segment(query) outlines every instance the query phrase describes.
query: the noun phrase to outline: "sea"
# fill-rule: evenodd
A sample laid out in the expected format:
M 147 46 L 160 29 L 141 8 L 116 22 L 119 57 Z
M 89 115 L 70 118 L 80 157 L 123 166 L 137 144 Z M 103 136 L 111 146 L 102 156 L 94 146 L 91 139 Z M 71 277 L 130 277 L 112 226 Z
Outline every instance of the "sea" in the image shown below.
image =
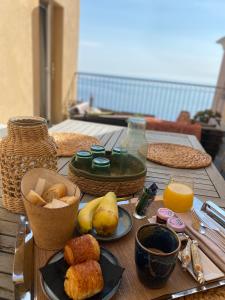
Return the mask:
M 212 86 L 181 83 L 174 83 L 159 81 L 154 81 L 126 80 L 115 80 L 109 76 L 105 79 L 94 78 L 88 79 L 80 77 L 78 81 L 78 101 L 89 101 L 91 96 L 93 99 L 93 106 L 104 109 L 120 112 L 127 112 L 135 114 L 153 115 L 154 116 L 161 119 L 175 121 L 181 111 L 189 111 L 192 117 L 199 111 L 211 108 L 216 88 Z

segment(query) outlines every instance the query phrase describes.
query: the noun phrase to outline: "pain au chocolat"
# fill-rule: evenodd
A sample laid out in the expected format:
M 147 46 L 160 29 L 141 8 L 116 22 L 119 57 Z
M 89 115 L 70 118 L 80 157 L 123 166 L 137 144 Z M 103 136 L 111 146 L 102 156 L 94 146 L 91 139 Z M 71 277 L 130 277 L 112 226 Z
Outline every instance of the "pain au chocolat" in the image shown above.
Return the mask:
M 70 266 L 66 273 L 66 277 L 64 283 L 64 289 L 66 293 L 71 299 L 76 300 L 80 300 L 88 298 L 93 296 L 103 290 L 104 284 L 102 273 L 100 265 L 97 261 L 93 260 L 88 260 L 84 262 L 76 265 Z
M 87 260 L 94 260 L 98 261 L 100 257 L 100 248 L 98 242 L 92 235 L 88 234 L 82 236 L 74 238 L 67 242 L 67 243 L 64 248 L 64 257 L 66 261 L 69 265 L 74 265 L 83 262 Z

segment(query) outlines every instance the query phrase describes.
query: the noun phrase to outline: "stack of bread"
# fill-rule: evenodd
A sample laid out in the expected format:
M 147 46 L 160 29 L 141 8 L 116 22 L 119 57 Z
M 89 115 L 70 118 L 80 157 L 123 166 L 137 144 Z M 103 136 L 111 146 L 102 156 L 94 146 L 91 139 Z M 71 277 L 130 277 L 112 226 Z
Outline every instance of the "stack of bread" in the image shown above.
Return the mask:
M 94 237 L 89 234 L 87 234 L 68 241 L 64 249 L 64 257 L 66 261 L 70 266 L 66 273 L 64 284 L 64 288 L 66 293 L 71 299 L 76 300 L 80 300 L 88 298 L 93 296 L 98 293 L 102 291 L 104 286 L 104 282 L 100 264 L 99 265 L 100 253 L 100 249 L 99 245 L 97 241 Z
M 26 196 L 26 199 L 32 203 L 38 206 L 42 206 L 46 208 L 54 209 L 57 208 L 61 208 L 72 204 L 76 202 L 76 198 L 73 196 L 68 196 L 67 193 L 67 188 L 65 184 L 63 183 L 58 183 L 51 185 L 47 182 L 47 180 L 43 178 L 39 178 L 37 182 L 34 190 L 30 190 Z

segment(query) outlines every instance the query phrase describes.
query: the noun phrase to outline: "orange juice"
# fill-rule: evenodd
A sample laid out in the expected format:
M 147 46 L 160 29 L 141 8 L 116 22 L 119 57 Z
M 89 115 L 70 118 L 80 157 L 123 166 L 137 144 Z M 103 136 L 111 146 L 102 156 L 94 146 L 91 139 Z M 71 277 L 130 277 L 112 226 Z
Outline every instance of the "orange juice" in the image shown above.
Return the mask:
M 166 188 L 164 192 L 163 198 L 164 206 L 174 211 L 175 212 L 185 212 L 191 209 L 191 208 L 193 204 L 193 198 L 194 196 L 192 188 L 185 184 L 178 182 L 171 182 Z

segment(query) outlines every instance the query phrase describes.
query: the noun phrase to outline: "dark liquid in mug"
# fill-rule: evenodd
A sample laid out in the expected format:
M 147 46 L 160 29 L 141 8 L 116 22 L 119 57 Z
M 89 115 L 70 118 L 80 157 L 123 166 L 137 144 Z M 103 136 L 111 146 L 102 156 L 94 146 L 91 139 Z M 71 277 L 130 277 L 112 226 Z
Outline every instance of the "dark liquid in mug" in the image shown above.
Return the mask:
M 165 254 L 165 252 L 161 250 L 156 248 L 148 247 L 148 251 L 149 250 L 157 254 Z

